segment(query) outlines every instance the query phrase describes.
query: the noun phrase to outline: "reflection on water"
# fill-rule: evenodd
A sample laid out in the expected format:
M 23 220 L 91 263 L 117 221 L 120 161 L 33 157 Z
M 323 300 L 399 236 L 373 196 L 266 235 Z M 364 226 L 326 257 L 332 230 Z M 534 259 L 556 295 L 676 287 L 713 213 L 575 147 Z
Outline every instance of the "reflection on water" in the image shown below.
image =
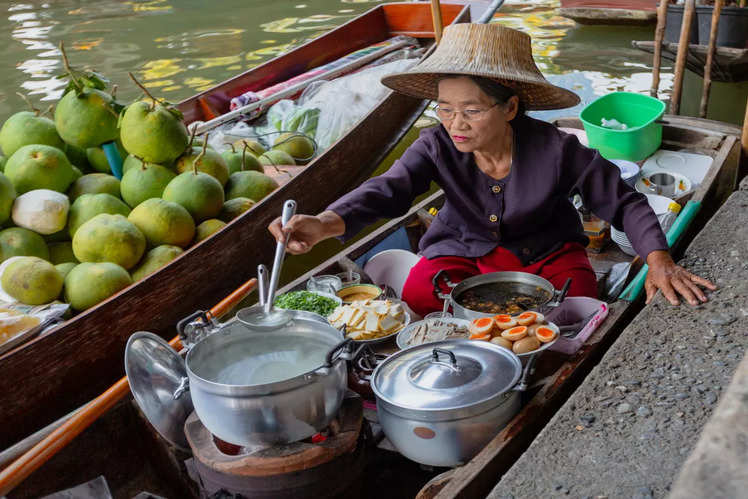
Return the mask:
M 0 29 L 5 37 L 0 52 L 0 120 L 24 106 L 16 91 L 31 94 L 34 101 L 51 101 L 58 98 L 65 82 L 54 78 L 62 70 L 57 47 L 60 40 L 65 41 L 74 64 L 95 68 L 122 86 L 119 93 L 127 100 L 138 93 L 125 75 L 130 70 L 167 100 L 178 101 L 282 53 L 341 24 L 376 4 L 373 0 L 312 0 L 285 2 L 267 2 L 263 0 L 158 0 L 136 1 L 47 0 L 43 1 L 3 2 Z M 557 14 L 558 0 L 508 0 L 493 21 L 524 31 L 532 36 L 534 56 L 539 67 L 552 82 L 569 88 L 581 95 L 582 103 L 578 108 L 536 114 L 546 120 L 555 116 L 576 114 L 583 105 L 606 93 L 619 90 L 647 92 L 651 82 L 652 56 L 631 48 L 631 40 L 653 39 L 653 27 L 581 26 Z M 748 84 L 732 85 L 715 83 L 713 87 L 710 117 L 735 122 L 742 120 L 742 112 L 726 101 L 745 100 Z M 683 110 L 697 109 L 701 79 L 689 73 L 685 80 Z M 660 98 L 668 98 L 672 84 L 672 64 L 664 60 Z

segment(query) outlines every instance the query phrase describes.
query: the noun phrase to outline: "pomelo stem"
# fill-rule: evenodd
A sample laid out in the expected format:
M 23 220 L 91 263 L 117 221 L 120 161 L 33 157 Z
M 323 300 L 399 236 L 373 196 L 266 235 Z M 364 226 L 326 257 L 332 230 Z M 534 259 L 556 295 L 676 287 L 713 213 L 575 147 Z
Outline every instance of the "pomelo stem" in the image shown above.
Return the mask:
M 236 151 L 233 143 L 229 143 L 230 147 L 231 147 L 232 153 L 236 153 Z
M 209 134 L 206 134 L 204 138 L 203 146 L 201 151 L 193 163 L 193 171 L 196 176 L 198 173 L 198 163 L 202 160 L 206 153 Z
M 189 141 L 186 149 L 189 150 L 192 148 L 194 142 L 195 136 L 196 138 L 197 127 L 192 127 Z
M 249 144 L 245 142 L 244 145 L 242 152 L 242 156 L 241 171 L 245 171 L 246 161 L 246 152 L 249 147 Z
M 34 107 L 33 103 L 31 102 L 27 96 L 19 92 L 16 92 L 16 96 L 17 95 L 23 99 L 29 107 L 32 112 L 37 116 L 41 115 L 40 114 L 40 110 Z
M 147 88 L 136 79 L 132 72 L 128 72 L 129 76 L 133 81 L 146 95 L 146 96 L 152 100 L 151 108 L 149 109 L 154 110 L 158 100 L 149 92 Z
M 60 43 L 59 48 L 62 54 L 63 64 L 71 79 L 71 80 L 79 91 L 83 90 L 82 84 L 78 81 L 74 75 L 73 69 L 71 68 L 66 52 L 64 48 L 64 41 L 61 40 Z

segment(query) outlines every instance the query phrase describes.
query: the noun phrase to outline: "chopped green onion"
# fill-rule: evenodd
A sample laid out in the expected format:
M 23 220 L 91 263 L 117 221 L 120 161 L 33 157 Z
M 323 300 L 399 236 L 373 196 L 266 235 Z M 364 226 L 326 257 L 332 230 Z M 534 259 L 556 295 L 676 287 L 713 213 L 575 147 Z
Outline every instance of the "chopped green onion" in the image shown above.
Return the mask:
M 338 304 L 334 299 L 327 297 L 308 291 L 293 291 L 279 296 L 275 300 L 274 305 L 280 308 L 313 312 L 326 317 L 335 310 Z

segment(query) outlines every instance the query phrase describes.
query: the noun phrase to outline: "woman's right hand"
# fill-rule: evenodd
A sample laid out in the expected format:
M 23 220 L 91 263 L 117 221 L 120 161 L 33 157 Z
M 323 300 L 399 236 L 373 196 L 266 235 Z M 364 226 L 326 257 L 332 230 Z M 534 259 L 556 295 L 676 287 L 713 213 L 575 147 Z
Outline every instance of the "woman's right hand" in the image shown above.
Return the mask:
M 307 253 L 319 242 L 325 239 L 344 234 L 345 226 L 343 219 L 333 211 L 326 211 L 316 216 L 298 214 L 293 216 L 285 227 L 281 227 L 281 217 L 277 218 L 267 227 L 277 242 L 283 242 L 288 234 L 287 251 L 292 254 L 300 254 Z

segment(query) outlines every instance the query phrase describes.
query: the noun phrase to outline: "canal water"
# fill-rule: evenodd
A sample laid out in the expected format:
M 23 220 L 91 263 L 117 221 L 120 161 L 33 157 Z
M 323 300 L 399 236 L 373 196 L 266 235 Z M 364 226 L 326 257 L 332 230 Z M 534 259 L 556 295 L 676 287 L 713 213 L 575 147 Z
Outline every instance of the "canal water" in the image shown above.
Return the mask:
M 16 92 L 24 93 L 41 109 L 57 101 L 65 83 L 56 77 L 63 71 L 58 44 L 64 40 L 72 64 L 97 69 L 119 86 L 118 94 L 123 101 L 138 97 L 139 91 L 126 75 L 131 71 L 160 97 L 176 102 L 272 58 L 347 21 L 377 4 L 373 1 L 349 0 L 293 0 L 270 2 L 263 0 L 96 0 L 1 1 L 0 32 L 0 121 L 26 106 Z M 582 26 L 557 15 L 558 0 L 508 0 L 492 20 L 531 34 L 535 59 L 540 69 L 554 83 L 571 89 L 580 95 L 583 102 L 576 108 L 532 114 L 543 119 L 576 115 L 584 105 L 611 91 L 648 92 L 651 82 L 652 56 L 631 47 L 631 40 L 653 40 L 654 27 Z M 709 118 L 736 123 L 742 122 L 748 83 L 736 84 L 713 83 Z M 305 258 L 290 258 L 284 273 L 286 279 L 341 249 L 339 243 L 329 240 Z M 692 73 L 686 73 L 682 114 L 697 114 L 702 80 Z M 673 78 L 671 62 L 663 61 L 660 98 L 669 99 Z M 390 163 L 408 145 L 404 143 L 388 158 Z M 415 131 L 407 139 L 415 139 Z

